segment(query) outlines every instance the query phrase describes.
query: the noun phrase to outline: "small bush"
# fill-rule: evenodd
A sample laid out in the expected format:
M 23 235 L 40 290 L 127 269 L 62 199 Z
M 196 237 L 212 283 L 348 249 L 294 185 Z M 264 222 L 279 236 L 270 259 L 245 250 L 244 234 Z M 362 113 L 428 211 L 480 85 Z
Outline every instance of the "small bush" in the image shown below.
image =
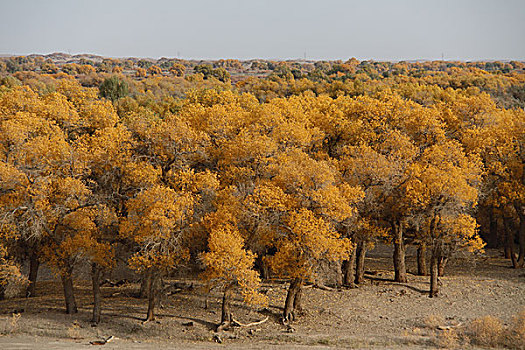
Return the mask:
M 506 344 L 509 348 L 518 349 L 525 349 L 525 308 L 514 317 L 513 318 L 511 324 L 508 330 L 506 340 L 507 344 Z
M 466 326 L 452 329 L 447 329 L 440 331 L 435 339 L 435 345 L 441 348 L 453 349 L 456 348 L 466 348 L 469 344 L 489 348 L 499 348 L 520 349 L 525 350 L 525 309 L 513 317 L 508 327 L 504 326 L 502 321 L 498 318 L 493 316 L 485 316 L 474 320 Z M 431 315 L 424 318 L 425 327 L 436 329 L 442 320 L 439 316 Z
M 72 339 L 80 339 L 81 337 L 80 328 L 81 328 L 79 324 L 77 322 L 73 322 L 71 326 L 67 329 L 67 337 L 71 338 Z
M 460 335 L 456 330 L 450 329 L 452 330 L 445 330 L 440 333 L 439 334 L 436 343 L 437 346 L 441 348 L 450 349 L 455 349 L 460 348 Z
M 467 329 L 467 334 L 471 340 L 472 343 L 478 345 L 483 346 L 494 347 L 498 346 L 503 338 L 504 334 L 504 327 L 500 319 L 493 316 L 487 316 L 480 318 L 476 319 L 471 322 Z
M 3 335 L 10 335 L 16 333 L 19 328 L 19 321 L 21 317 L 21 313 L 13 313 L 10 317 L 6 318 L 4 326 L 4 328 L 1 333 Z
M 434 329 L 445 324 L 445 319 L 440 315 L 427 315 L 423 320 L 423 325 L 424 327 Z

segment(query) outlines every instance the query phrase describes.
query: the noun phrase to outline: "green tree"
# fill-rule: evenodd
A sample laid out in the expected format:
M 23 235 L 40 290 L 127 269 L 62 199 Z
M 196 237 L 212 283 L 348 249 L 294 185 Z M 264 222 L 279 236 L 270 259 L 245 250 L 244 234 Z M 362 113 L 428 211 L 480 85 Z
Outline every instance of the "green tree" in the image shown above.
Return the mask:
M 105 79 L 103 83 L 99 86 L 99 91 L 101 96 L 106 98 L 110 100 L 114 103 L 119 99 L 128 95 L 129 88 L 127 82 L 115 75 L 111 77 L 106 79 Z

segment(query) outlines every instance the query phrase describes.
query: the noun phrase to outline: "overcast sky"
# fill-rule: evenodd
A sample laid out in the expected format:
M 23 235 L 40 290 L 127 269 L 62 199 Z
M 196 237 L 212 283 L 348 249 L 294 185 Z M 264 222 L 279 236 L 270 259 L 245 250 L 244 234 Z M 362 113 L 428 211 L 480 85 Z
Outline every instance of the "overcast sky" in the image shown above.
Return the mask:
M 382 60 L 441 59 L 442 53 L 447 60 L 515 59 L 525 61 L 525 0 L 360 0 L 191 0 L 185 1 L 167 0 L 0 0 L 0 54 L 18 54 L 64 52 L 72 54 L 89 53 L 115 57 L 174 57 L 203 59 L 234 58 L 244 59 L 257 58 L 283 59 L 304 58 L 305 53 L 308 59 L 346 59 L 350 58 Z

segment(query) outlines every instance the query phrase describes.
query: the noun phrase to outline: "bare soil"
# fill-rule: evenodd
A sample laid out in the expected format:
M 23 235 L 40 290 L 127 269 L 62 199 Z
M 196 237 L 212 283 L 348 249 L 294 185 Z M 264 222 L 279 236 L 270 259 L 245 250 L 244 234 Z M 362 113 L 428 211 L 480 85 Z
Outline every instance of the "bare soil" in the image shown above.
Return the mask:
M 65 314 L 61 286 L 58 280 L 39 281 L 36 297 L 11 299 L 0 302 L 0 349 L 83 349 L 91 347 L 90 342 L 114 336 L 114 340 L 101 347 L 105 349 L 136 349 L 179 348 L 183 349 L 238 348 L 270 349 L 275 348 L 332 348 L 427 349 L 439 347 L 437 340 L 440 331 L 436 326 L 456 326 L 486 315 L 499 316 L 505 323 L 525 305 L 525 269 L 511 269 L 509 260 L 504 260 L 499 251 L 489 250 L 485 256 L 479 259 L 468 257 L 451 261 L 447 269 L 447 276 L 440 278 L 441 292 L 438 298 L 428 298 L 429 278 L 409 274 L 409 281 L 405 284 L 392 282 L 393 277 L 390 248 L 380 246 L 368 254 L 365 283 L 358 288 L 329 291 L 313 287 L 304 289 L 303 304 L 306 312 L 290 327 L 281 324 L 279 320 L 288 285 L 277 281 L 266 282 L 263 287 L 270 299 L 270 307 L 259 311 L 243 305 L 238 296 L 233 304 L 235 317 L 244 324 L 269 317 L 268 322 L 252 327 L 242 327 L 218 334 L 214 332 L 220 317 L 221 294 L 214 290 L 208 297 L 208 308 L 204 308 L 206 297 L 201 282 L 195 280 L 173 281 L 185 286 L 171 295 L 162 298 L 162 306 L 157 309 L 157 321 L 143 324 L 148 301 L 137 298 L 138 284 L 129 283 L 119 287 L 102 286 L 103 300 L 102 322 L 94 328 L 90 323 L 92 300 L 89 281 L 80 280 L 74 285 L 80 313 L 71 316 Z M 407 262 L 410 272 L 416 272 L 414 251 L 408 251 Z

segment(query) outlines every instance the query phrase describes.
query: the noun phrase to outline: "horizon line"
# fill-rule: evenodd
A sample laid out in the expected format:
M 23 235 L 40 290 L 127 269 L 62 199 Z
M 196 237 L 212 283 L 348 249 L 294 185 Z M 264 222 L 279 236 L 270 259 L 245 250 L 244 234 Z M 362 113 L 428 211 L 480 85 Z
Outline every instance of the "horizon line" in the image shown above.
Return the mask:
M 512 61 L 525 62 L 525 58 L 520 59 L 514 58 L 483 58 L 469 59 L 447 58 L 405 58 L 401 59 L 367 58 L 359 58 L 355 56 L 344 58 L 318 58 L 298 57 L 294 58 L 290 57 L 286 58 L 272 57 L 273 58 L 256 57 L 248 58 L 230 57 L 224 56 L 219 58 L 207 57 L 194 57 L 174 56 L 132 56 L 128 55 L 116 56 L 85 52 L 81 53 L 72 53 L 60 51 L 55 51 L 48 53 L 41 53 L 35 52 L 23 54 L 17 53 L 0 53 L 0 57 L 7 57 L 30 56 L 36 55 L 39 56 L 48 56 L 58 54 L 68 55 L 72 57 L 85 55 L 96 56 L 103 58 L 111 58 L 120 59 L 133 58 L 157 60 L 163 59 L 178 59 L 192 61 L 217 61 L 223 59 L 235 59 L 239 61 L 268 60 L 266 61 L 346 61 L 352 58 L 362 61 L 387 62 L 434 62 L 438 61 L 449 62 L 493 62 L 497 61 L 508 62 Z

